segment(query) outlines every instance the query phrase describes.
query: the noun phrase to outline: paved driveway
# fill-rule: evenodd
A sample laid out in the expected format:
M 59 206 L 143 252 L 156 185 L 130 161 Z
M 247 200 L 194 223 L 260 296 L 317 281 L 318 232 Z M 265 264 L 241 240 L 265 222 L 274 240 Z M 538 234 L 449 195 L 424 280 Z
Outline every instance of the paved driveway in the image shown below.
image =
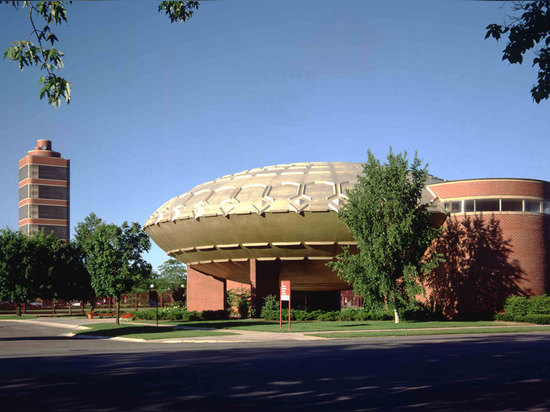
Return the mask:
M 3 410 L 108 411 L 136 410 L 140 411 L 197 410 L 273 410 L 292 409 L 317 410 L 550 410 L 550 339 L 548 334 L 429 338 L 375 338 L 340 341 L 306 341 L 212 345 L 198 344 L 176 345 L 116 342 L 105 340 L 79 340 L 59 336 L 67 330 L 45 326 L 0 322 L 0 404 Z

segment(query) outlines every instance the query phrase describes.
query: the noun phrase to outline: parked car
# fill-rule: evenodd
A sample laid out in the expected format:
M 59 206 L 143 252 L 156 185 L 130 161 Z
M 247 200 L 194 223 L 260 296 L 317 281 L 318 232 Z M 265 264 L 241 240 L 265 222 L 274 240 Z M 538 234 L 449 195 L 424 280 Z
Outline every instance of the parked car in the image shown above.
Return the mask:
M 37 307 L 43 307 L 43 303 L 39 301 L 37 301 L 29 303 L 30 306 Z

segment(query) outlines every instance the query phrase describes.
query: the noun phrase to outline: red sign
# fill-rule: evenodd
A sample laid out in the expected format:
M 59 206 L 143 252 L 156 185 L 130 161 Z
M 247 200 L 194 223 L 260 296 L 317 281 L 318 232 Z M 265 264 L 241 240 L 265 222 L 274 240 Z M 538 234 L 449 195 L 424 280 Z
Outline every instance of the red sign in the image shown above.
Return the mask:
M 291 302 L 290 298 L 291 290 L 291 285 L 290 281 L 281 281 L 280 292 L 280 328 L 282 329 L 282 301 L 288 301 L 288 329 L 291 330 Z
M 290 301 L 290 281 L 281 281 L 281 287 L 280 291 L 281 301 Z

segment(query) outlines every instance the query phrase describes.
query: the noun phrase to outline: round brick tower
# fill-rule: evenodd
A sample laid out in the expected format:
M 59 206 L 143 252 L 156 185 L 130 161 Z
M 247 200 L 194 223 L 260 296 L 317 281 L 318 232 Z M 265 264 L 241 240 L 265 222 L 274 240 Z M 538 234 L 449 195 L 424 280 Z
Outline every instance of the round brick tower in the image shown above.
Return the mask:
M 550 250 L 550 182 L 527 179 L 481 179 L 463 180 L 432 184 L 427 187 L 433 192 L 445 206 L 451 216 L 460 221 L 469 216 L 480 215 L 485 219 L 489 219 L 493 216 L 498 220 L 504 239 L 509 240 L 512 252 L 511 258 L 517 260 L 521 269 L 523 276 L 518 285 L 523 292 L 529 295 L 541 295 L 549 292 L 549 263 L 548 258 Z

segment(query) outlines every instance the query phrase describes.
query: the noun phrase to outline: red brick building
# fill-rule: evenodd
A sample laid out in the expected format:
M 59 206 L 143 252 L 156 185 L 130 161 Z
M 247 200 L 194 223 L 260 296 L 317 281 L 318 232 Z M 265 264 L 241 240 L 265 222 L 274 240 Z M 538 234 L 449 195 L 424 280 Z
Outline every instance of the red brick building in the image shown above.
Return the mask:
M 361 301 L 350 292 L 351 287 L 326 266 L 345 246 L 355 247 L 356 243 L 346 226 L 337 219 L 337 212 L 346 199 L 345 190 L 353 187 L 362 168 L 360 163 L 298 163 L 258 168 L 223 177 L 200 185 L 162 205 L 146 222 L 144 229 L 162 249 L 188 266 L 188 310 L 224 309 L 227 290 L 243 287 L 250 289 L 255 307 L 259 310 L 265 296 L 278 293 L 279 280 L 291 280 L 294 301 L 306 307 L 332 309 L 359 305 Z M 430 176 L 421 200 L 428 204 L 435 225 L 441 225 L 448 216 L 494 215 L 500 220 L 504 237 L 511 239 L 515 257 L 520 263 L 524 272 L 523 290 L 531 294 L 541 294 L 548 291 L 548 270 L 547 266 L 550 208 L 550 182 L 523 179 L 484 179 L 449 182 Z

